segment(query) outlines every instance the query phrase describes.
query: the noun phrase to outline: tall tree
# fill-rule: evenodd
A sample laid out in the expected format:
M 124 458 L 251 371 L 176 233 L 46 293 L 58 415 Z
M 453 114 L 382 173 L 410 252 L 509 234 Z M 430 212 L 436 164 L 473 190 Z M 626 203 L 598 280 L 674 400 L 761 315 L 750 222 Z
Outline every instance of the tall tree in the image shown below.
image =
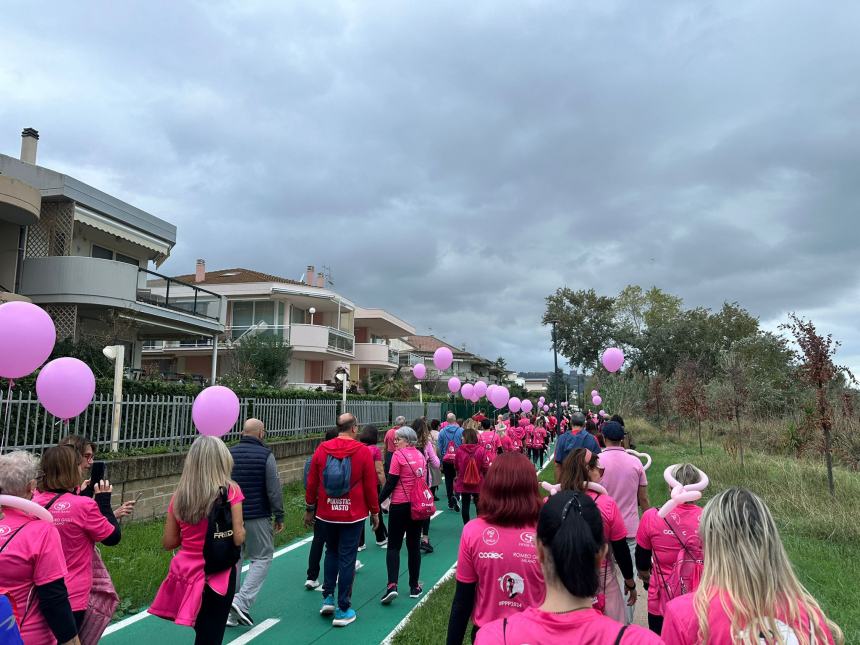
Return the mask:
M 287 376 L 292 354 L 292 348 L 280 337 L 270 334 L 263 333 L 244 336 L 234 349 L 235 361 L 235 370 L 238 376 L 253 379 L 274 387 L 279 387 Z
M 721 354 L 720 363 L 722 374 L 728 392 L 730 405 L 736 425 L 736 439 L 739 452 L 741 465 L 744 466 L 744 441 L 741 428 L 741 415 L 746 405 L 749 392 L 749 380 L 745 363 L 739 352 L 733 349 L 729 349 Z
M 547 305 L 543 318 L 544 325 L 550 324 L 554 319 L 557 323 L 557 339 L 559 352 L 568 360 L 571 366 L 587 368 L 596 366 L 601 352 L 614 338 L 617 329 L 614 318 L 614 298 L 599 296 L 593 289 L 574 291 L 565 286 L 546 298 Z
M 832 339 L 832 335 L 823 336 L 819 335 L 812 321 L 806 321 L 792 313 L 789 317 L 789 323 L 781 326 L 792 334 L 801 351 L 800 375 L 803 380 L 815 389 L 817 422 L 824 436 L 824 447 L 830 496 L 835 496 L 835 488 L 832 465 L 832 412 L 827 389 L 843 375 L 854 381 L 854 377 L 848 369 L 834 364 L 833 358 L 840 344 Z
M 699 364 L 691 360 L 687 360 L 679 365 L 675 373 L 676 382 L 674 392 L 677 409 L 681 416 L 694 420 L 696 424 L 701 456 L 703 453 L 703 446 L 701 422 L 707 413 L 706 395 L 704 382 Z

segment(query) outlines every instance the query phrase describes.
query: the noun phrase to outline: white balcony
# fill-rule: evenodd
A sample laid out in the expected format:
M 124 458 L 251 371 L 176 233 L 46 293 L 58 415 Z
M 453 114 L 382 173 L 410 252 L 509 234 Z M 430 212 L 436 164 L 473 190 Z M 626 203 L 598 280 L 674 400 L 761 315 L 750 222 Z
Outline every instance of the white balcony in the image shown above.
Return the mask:
M 362 367 L 368 367 L 383 368 L 393 370 L 397 368 L 399 361 L 399 352 L 391 348 L 388 345 L 379 343 L 355 343 L 355 363 Z
M 293 348 L 293 357 L 308 360 L 335 360 L 343 358 L 354 358 L 355 354 L 353 334 L 322 325 L 292 324 L 290 331 L 290 343 Z

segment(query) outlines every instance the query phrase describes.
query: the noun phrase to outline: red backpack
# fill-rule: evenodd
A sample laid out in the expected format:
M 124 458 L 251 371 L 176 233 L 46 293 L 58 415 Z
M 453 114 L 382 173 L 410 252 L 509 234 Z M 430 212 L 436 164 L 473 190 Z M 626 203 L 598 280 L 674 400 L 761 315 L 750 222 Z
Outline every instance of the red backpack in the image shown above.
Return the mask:
M 456 444 L 453 436 L 449 442 L 448 442 L 445 453 L 443 456 L 443 462 L 449 463 L 453 463 L 455 459 L 456 448 Z
M 687 538 L 686 543 L 682 541 L 674 527 L 664 518 L 667 525 L 681 545 L 668 577 L 657 567 L 663 589 L 666 593 L 660 595 L 661 610 L 665 610 L 665 605 L 675 597 L 696 591 L 702 576 L 704 561 L 702 542 L 697 532 Z
M 467 486 L 472 487 L 479 485 L 481 482 L 480 472 L 478 466 L 477 461 L 474 455 L 470 456 L 470 457 L 463 474 L 463 484 Z

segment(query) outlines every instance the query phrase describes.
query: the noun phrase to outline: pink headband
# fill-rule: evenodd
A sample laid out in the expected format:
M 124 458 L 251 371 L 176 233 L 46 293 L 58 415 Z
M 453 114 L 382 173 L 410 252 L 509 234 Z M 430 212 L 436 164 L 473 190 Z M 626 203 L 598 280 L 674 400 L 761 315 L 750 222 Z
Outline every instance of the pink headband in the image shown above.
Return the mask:
M 684 503 L 688 503 L 696 501 L 702 497 L 702 491 L 709 485 L 709 480 L 707 476 L 704 472 L 697 468 L 696 469 L 700 476 L 700 481 L 694 484 L 682 485 L 675 479 L 672 473 L 679 464 L 675 464 L 667 467 L 664 472 L 664 478 L 671 489 L 671 498 L 659 509 L 658 516 L 664 518 L 677 506 Z

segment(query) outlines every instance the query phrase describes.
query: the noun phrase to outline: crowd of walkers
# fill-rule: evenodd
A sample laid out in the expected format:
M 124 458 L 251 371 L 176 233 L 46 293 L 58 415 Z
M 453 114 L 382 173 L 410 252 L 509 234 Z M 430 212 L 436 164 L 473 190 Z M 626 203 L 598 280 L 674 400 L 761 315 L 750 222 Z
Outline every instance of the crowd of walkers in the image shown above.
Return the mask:
M 555 414 L 506 414 L 490 420 L 482 412 L 463 420 L 449 413 L 444 421 L 400 418 L 384 433 L 344 412 L 305 464 L 305 524 L 313 530 L 305 588 L 322 591 L 320 614 L 342 628 L 357 620 L 352 593 L 369 522 L 377 548 L 386 549 L 387 584 L 379 602 L 386 606 L 398 599 L 401 555 L 405 544 L 410 599 L 425 593 L 420 578 L 422 557 L 433 553 L 430 528 L 443 483 L 447 509 L 462 516 L 454 595 L 447 627 L 447 645 L 461 645 L 471 623 L 470 639 L 477 644 L 571 642 L 593 644 L 843 644 L 842 633 L 795 577 L 769 509 L 757 495 L 740 487 L 718 491 L 703 508 L 699 503 L 708 476 L 690 463 L 674 464 L 663 473 L 671 496 L 661 508 L 650 506 L 646 468 L 630 443 L 622 418 L 565 410 Z M 16 627 L 21 636 L 5 644 L 97 643 L 119 601 L 95 545 L 114 546 L 123 536 L 118 519 L 133 513 L 134 501 L 112 509 L 109 479 L 84 476 L 93 467 L 94 446 L 82 437 L 70 437 L 38 458 L 21 450 L 0 457 L 0 623 Z M 284 529 L 284 508 L 277 466 L 260 420 L 247 420 L 240 442 L 229 450 L 222 440 L 201 435 L 193 442 L 167 512 L 161 545 L 175 554 L 148 612 L 194 629 L 197 644 L 222 643 L 227 626 L 254 624 L 251 611 L 273 559 L 273 535 Z M 633 623 L 638 577 L 647 593 L 647 629 Z M 540 470 L 553 463 L 556 484 L 539 483 Z M 250 561 L 243 581 L 239 573 L 242 559 Z

